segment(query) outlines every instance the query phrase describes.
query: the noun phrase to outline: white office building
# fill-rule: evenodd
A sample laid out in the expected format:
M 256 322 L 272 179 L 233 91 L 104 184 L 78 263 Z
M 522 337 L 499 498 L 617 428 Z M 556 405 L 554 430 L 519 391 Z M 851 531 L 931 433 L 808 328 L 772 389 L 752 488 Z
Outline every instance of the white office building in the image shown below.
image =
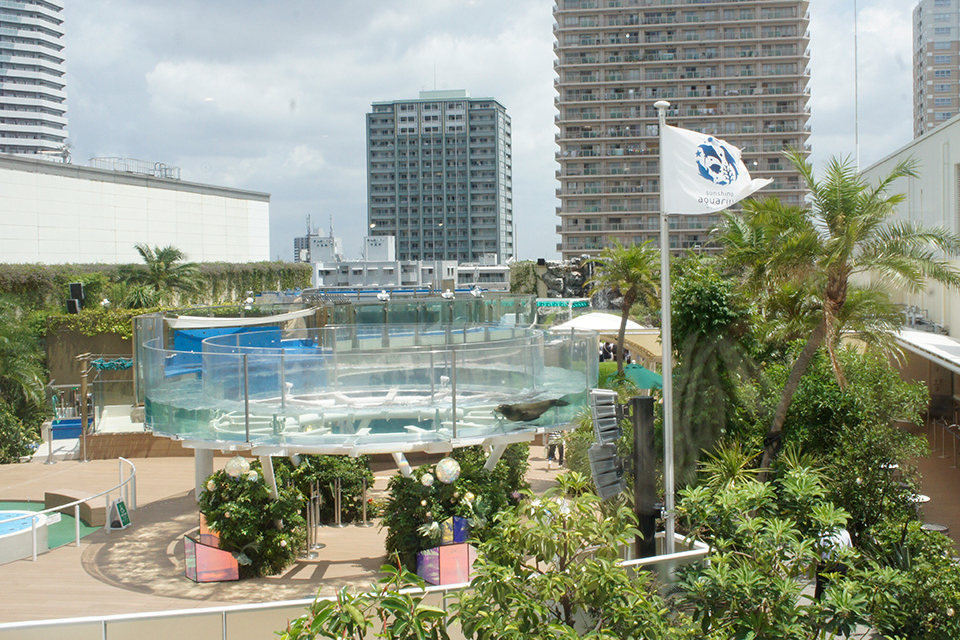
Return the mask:
M 44 154 L 47 158 L 65 160 L 67 156 L 67 131 L 63 27 L 63 2 L 52 0 L 5 0 L 0 3 L 0 154 Z
M 244 262 L 269 260 L 269 194 L 183 181 L 169 176 L 178 174 L 168 166 L 122 160 L 123 171 L 55 163 L 32 157 L 0 155 L 0 263 L 126 263 L 142 261 L 133 245 L 140 243 L 157 246 L 173 245 L 185 252 L 191 262 Z M 146 168 L 140 173 L 130 170 L 142 165 Z

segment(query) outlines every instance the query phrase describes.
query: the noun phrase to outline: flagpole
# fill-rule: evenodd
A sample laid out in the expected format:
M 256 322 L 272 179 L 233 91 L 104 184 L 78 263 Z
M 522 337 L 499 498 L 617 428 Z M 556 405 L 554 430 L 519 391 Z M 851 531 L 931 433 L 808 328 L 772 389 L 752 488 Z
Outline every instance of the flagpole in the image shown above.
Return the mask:
M 660 100 L 653 105 L 658 110 L 660 147 L 660 178 L 659 190 L 661 219 L 660 238 L 661 264 L 661 322 L 663 419 L 665 507 L 666 515 L 664 552 L 670 554 L 674 552 L 675 514 L 674 495 L 675 491 L 674 468 L 673 396 L 672 380 L 671 298 L 669 264 L 669 219 L 664 205 L 663 134 L 665 126 L 666 109 L 671 105 L 668 101 Z

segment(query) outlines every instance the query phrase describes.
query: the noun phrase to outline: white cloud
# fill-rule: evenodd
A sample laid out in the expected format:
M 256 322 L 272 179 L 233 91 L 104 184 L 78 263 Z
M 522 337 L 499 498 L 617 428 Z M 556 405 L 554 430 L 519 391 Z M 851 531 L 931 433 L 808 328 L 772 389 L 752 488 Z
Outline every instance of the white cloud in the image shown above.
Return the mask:
M 138 0 L 82 0 L 67 7 L 68 104 L 71 136 L 77 160 L 94 155 L 125 155 L 182 166 L 184 180 L 205 181 L 272 193 L 272 256 L 292 257 L 292 236 L 302 234 L 307 213 L 326 227 L 329 214 L 350 252 L 366 227 L 365 115 L 373 101 L 415 98 L 420 89 L 467 89 L 475 96 L 493 96 L 506 106 L 513 123 L 514 207 L 521 257 L 556 256 L 555 173 L 552 0 L 424 0 L 344 2 L 297 2 L 290 0 Z M 911 134 L 911 10 L 915 3 L 902 0 L 859 0 L 860 142 L 862 163 L 871 163 L 910 140 Z M 815 2 L 811 4 L 812 138 L 814 161 L 854 153 L 852 2 Z

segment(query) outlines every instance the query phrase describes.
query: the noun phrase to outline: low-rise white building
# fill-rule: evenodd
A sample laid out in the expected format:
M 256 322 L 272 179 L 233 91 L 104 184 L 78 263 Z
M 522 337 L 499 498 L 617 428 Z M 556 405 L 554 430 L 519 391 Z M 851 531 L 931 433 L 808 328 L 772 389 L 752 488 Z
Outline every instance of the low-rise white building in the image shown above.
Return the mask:
M 312 237 L 311 242 L 311 256 L 319 258 L 313 261 L 313 287 L 324 289 L 340 288 L 361 289 L 430 288 L 437 290 L 472 288 L 476 286 L 486 290 L 509 291 L 509 265 L 496 265 L 495 255 L 492 264 L 469 264 L 459 265 L 454 260 L 396 260 L 395 239 L 391 236 L 366 236 L 364 240 L 363 260 L 346 260 L 342 258 L 340 237 Z
M 892 299 L 905 305 L 905 325 L 897 341 L 909 356 L 902 372 L 906 377 L 926 381 L 932 397 L 932 410 L 955 422 L 960 416 L 957 411 L 960 406 L 960 291 L 931 282 L 924 292 L 915 294 L 893 290 Z M 918 178 L 898 180 L 889 187 L 888 194 L 905 193 L 905 199 L 897 208 L 897 219 L 931 227 L 941 227 L 954 234 L 960 234 L 960 116 L 956 116 L 912 141 L 883 159 L 864 169 L 862 173 L 871 185 L 888 175 L 900 160 L 912 158 L 918 162 Z M 960 259 L 953 264 L 960 269 Z
M 185 252 L 191 262 L 245 262 L 269 260 L 270 194 L 182 181 L 131 170 L 121 171 L 57 163 L 26 157 L 0 154 L 0 263 L 128 263 L 142 261 L 133 245 L 140 243 L 156 246 L 173 245 Z

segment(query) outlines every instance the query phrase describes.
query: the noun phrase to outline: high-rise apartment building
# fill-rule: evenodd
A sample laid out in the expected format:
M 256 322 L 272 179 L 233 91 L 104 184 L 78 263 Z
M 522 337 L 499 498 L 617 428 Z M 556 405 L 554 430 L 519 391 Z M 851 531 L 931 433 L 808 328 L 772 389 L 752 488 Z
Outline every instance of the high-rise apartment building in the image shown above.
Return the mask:
M 913 13 L 914 91 L 914 134 L 916 138 L 960 113 L 960 39 L 960 0 L 920 0 Z
M 367 122 L 368 221 L 371 235 L 396 236 L 398 260 L 456 260 L 460 262 L 479 262 L 482 257 L 495 253 L 501 264 L 514 256 L 512 188 L 511 122 L 503 105 L 491 98 L 471 98 L 466 91 L 420 91 L 419 99 L 373 103 Z
M 628 245 L 649 239 L 659 245 L 659 148 L 656 100 L 670 101 L 667 123 L 725 139 L 740 148 L 753 176 L 775 179 L 758 196 L 776 196 L 790 204 L 802 204 L 801 179 L 781 154 L 786 147 L 808 151 L 808 1 L 800 0 L 558 0 L 554 8 L 555 30 L 559 181 L 560 251 L 564 258 L 595 253 L 616 240 Z M 677 217 L 672 227 L 671 249 L 678 250 L 706 245 L 717 215 Z
M 0 3 L 0 153 L 17 154 L 44 154 L 48 157 L 66 159 L 67 120 L 66 115 L 63 47 L 63 2 L 52 0 L 7 0 Z

